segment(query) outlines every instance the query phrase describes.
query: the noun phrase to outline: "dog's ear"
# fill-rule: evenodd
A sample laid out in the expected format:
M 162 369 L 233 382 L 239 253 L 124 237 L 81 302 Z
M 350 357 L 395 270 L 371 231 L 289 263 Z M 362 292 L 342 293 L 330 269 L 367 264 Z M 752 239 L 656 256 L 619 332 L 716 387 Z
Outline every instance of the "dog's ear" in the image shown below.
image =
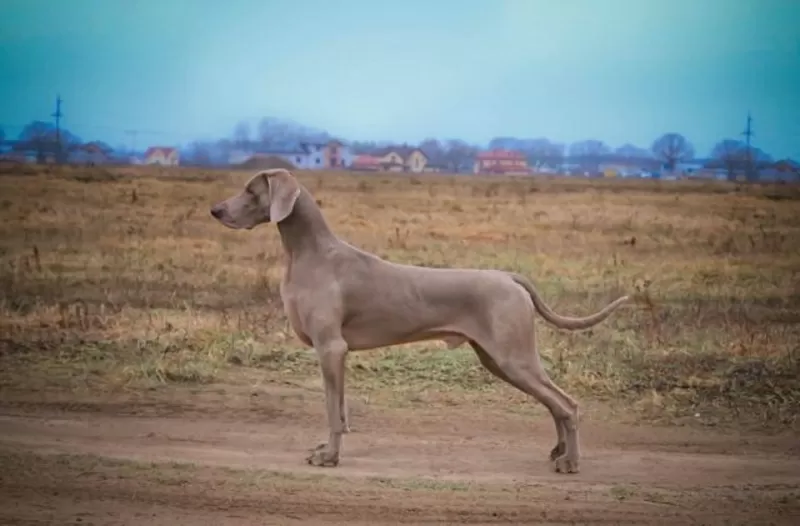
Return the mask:
M 265 174 L 269 189 L 270 217 L 270 221 L 277 223 L 286 219 L 292 211 L 301 192 L 300 187 L 296 179 L 287 170 L 277 170 Z

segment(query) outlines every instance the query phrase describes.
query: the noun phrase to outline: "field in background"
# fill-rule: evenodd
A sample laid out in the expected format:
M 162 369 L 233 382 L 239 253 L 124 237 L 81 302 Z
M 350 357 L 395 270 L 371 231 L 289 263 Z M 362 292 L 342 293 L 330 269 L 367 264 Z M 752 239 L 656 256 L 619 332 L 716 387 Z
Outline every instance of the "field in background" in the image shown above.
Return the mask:
M 631 401 L 643 416 L 666 417 L 701 414 L 701 419 L 756 417 L 761 424 L 795 424 L 799 412 L 800 212 L 797 188 L 753 188 L 735 185 L 640 181 L 357 175 L 303 172 L 299 177 L 321 203 L 329 223 L 344 239 L 393 261 L 435 266 L 498 268 L 522 272 L 534 280 L 558 313 L 585 315 L 647 279 L 650 300 L 626 306 L 605 323 L 586 333 L 559 333 L 540 322 L 540 347 L 555 381 L 582 397 Z M 199 384 L 222 380 L 244 368 L 283 380 L 317 377 L 315 357 L 302 349 L 286 325 L 277 291 L 283 263 L 277 232 L 270 226 L 249 232 L 229 231 L 210 219 L 208 206 L 236 191 L 250 172 L 155 171 L 155 177 L 75 169 L 61 173 L 0 178 L 0 290 L 2 294 L 3 388 L 17 391 L 39 387 L 103 391 L 173 382 Z M 440 344 L 430 343 L 355 355 L 349 360 L 349 390 L 363 394 L 385 394 L 401 405 L 429 395 L 459 397 L 507 388 L 480 369 L 470 349 L 442 352 Z
M 297 174 L 319 201 L 332 229 L 349 242 L 394 261 L 434 266 L 513 269 L 530 277 L 557 313 L 587 315 L 638 283 L 649 282 L 646 297 L 621 309 L 591 332 L 561 333 L 536 320 L 540 350 L 553 380 L 584 403 L 587 420 L 783 431 L 800 429 L 800 192 L 797 187 L 687 182 L 355 174 L 314 172 Z M 22 166 L 0 175 L 0 396 L 7 408 L 119 409 L 123 403 L 175 416 L 195 409 L 204 393 L 218 393 L 217 410 L 249 415 L 258 389 L 285 389 L 316 393 L 313 403 L 280 393 L 274 412 L 313 412 L 310 428 L 324 434 L 319 374 L 314 354 L 302 348 L 285 323 L 277 290 L 284 265 L 278 236 L 273 225 L 242 233 L 221 227 L 208 214 L 209 205 L 237 191 L 251 173 L 137 168 L 37 170 Z M 440 343 L 426 343 L 356 354 L 348 359 L 347 392 L 357 412 L 353 424 L 359 428 L 358 411 L 434 412 L 483 411 L 524 415 L 527 421 L 544 420 L 546 412 L 481 369 L 469 348 L 446 351 Z M 14 461 L 38 463 L 23 456 Z

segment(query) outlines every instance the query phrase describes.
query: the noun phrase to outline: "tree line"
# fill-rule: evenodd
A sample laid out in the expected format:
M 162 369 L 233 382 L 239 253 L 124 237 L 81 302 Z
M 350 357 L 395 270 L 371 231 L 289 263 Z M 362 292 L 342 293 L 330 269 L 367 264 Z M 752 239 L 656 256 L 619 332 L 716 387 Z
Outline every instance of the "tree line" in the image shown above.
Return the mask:
M 657 137 L 647 149 L 627 143 L 615 148 L 600 140 L 589 139 L 568 144 L 555 142 L 545 138 L 527 139 L 507 136 L 494 138 L 484 146 L 457 139 L 444 139 L 428 138 L 417 144 L 401 144 L 407 146 L 420 148 L 432 163 L 453 171 L 470 170 L 475 154 L 484 150 L 500 149 L 515 150 L 524 154 L 530 165 L 559 167 L 566 162 L 579 163 L 624 162 L 658 163 L 668 169 L 675 169 L 680 163 L 696 160 L 697 152 L 688 138 L 681 133 L 671 132 Z M 288 120 L 266 117 L 259 120 L 254 128 L 247 122 L 238 123 L 229 137 L 223 137 L 215 141 L 194 141 L 180 148 L 183 161 L 188 164 L 205 165 L 226 164 L 231 153 L 236 150 L 253 151 L 280 151 L 301 142 L 322 143 L 336 138 L 326 131 L 310 127 Z M 38 157 L 57 152 L 66 152 L 84 142 L 64 127 L 59 132 L 57 141 L 55 126 L 50 122 L 34 121 L 23 128 L 13 145 L 14 150 L 36 152 Z M 759 148 L 749 147 L 740 140 L 727 138 L 718 142 L 707 155 L 711 165 L 727 170 L 729 174 L 771 162 L 771 156 Z M 345 141 L 355 154 L 371 154 L 384 147 L 399 145 L 388 141 Z M 93 141 L 109 154 L 114 150 L 101 141 Z M 0 142 L 8 139 L 0 128 Z

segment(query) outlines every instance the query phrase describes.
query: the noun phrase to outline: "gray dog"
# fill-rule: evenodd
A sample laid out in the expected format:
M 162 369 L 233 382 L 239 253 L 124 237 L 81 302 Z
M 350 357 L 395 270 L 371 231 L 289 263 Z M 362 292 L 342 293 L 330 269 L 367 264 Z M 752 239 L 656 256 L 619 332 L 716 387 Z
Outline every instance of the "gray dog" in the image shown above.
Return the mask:
M 263 223 L 276 222 L 288 262 L 280 288 L 285 313 L 298 338 L 317 352 L 323 377 L 329 430 L 329 442 L 319 445 L 306 460 L 314 466 L 338 466 L 342 436 L 349 430 L 344 394 L 345 357 L 348 351 L 365 350 L 424 340 L 443 340 L 451 349 L 468 342 L 486 369 L 511 385 L 537 399 L 550 411 L 555 423 L 557 441 L 549 456 L 559 473 L 579 472 L 578 406 L 575 400 L 552 382 L 541 365 L 535 341 L 533 318 L 536 312 L 559 329 L 582 330 L 600 323 L 630 297 L 623 295 L 598 312 L 583 318 L 564 317 L 553 312 L 525 276 L 499 270 L 430 268 L 392 263 L 348 244 L 333 233 L 312 196 L 288 170 L 276 169 L 258 172 L 246 184 L 244 190 L 211 208 L 211 215 L 228 228 L 251 229 Z

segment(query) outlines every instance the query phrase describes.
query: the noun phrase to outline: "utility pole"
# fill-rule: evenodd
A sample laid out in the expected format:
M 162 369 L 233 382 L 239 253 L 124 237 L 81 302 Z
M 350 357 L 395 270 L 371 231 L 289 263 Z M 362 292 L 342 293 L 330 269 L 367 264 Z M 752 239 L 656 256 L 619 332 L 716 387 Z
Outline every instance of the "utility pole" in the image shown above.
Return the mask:
M 130 137 L 129 142 L 129 149 L 130 147 L 132 153 L 135 152 L 136 144 L 136 139 L 138 132 L 137 130 L 130 129 L 124 131 L 125 134 Z
M 751 137 L 755 135 L 755 133 L 752 128 L 752 118 L 750 112 L 748 112 L 746 130 L 742 133 L 746 138 L 746 178 L 751 181 L 754 177 L 754 171 L 752 155 L 751 141 Z
M 56 100 L 56 111 L 51 116 L 55 118 L 56 134 L 56 162 L 60 163 L 62 158 L 61 151 L 60 123 L 60 120 L 63 115 L 61 108 L 62 100 L 59 94 Z

